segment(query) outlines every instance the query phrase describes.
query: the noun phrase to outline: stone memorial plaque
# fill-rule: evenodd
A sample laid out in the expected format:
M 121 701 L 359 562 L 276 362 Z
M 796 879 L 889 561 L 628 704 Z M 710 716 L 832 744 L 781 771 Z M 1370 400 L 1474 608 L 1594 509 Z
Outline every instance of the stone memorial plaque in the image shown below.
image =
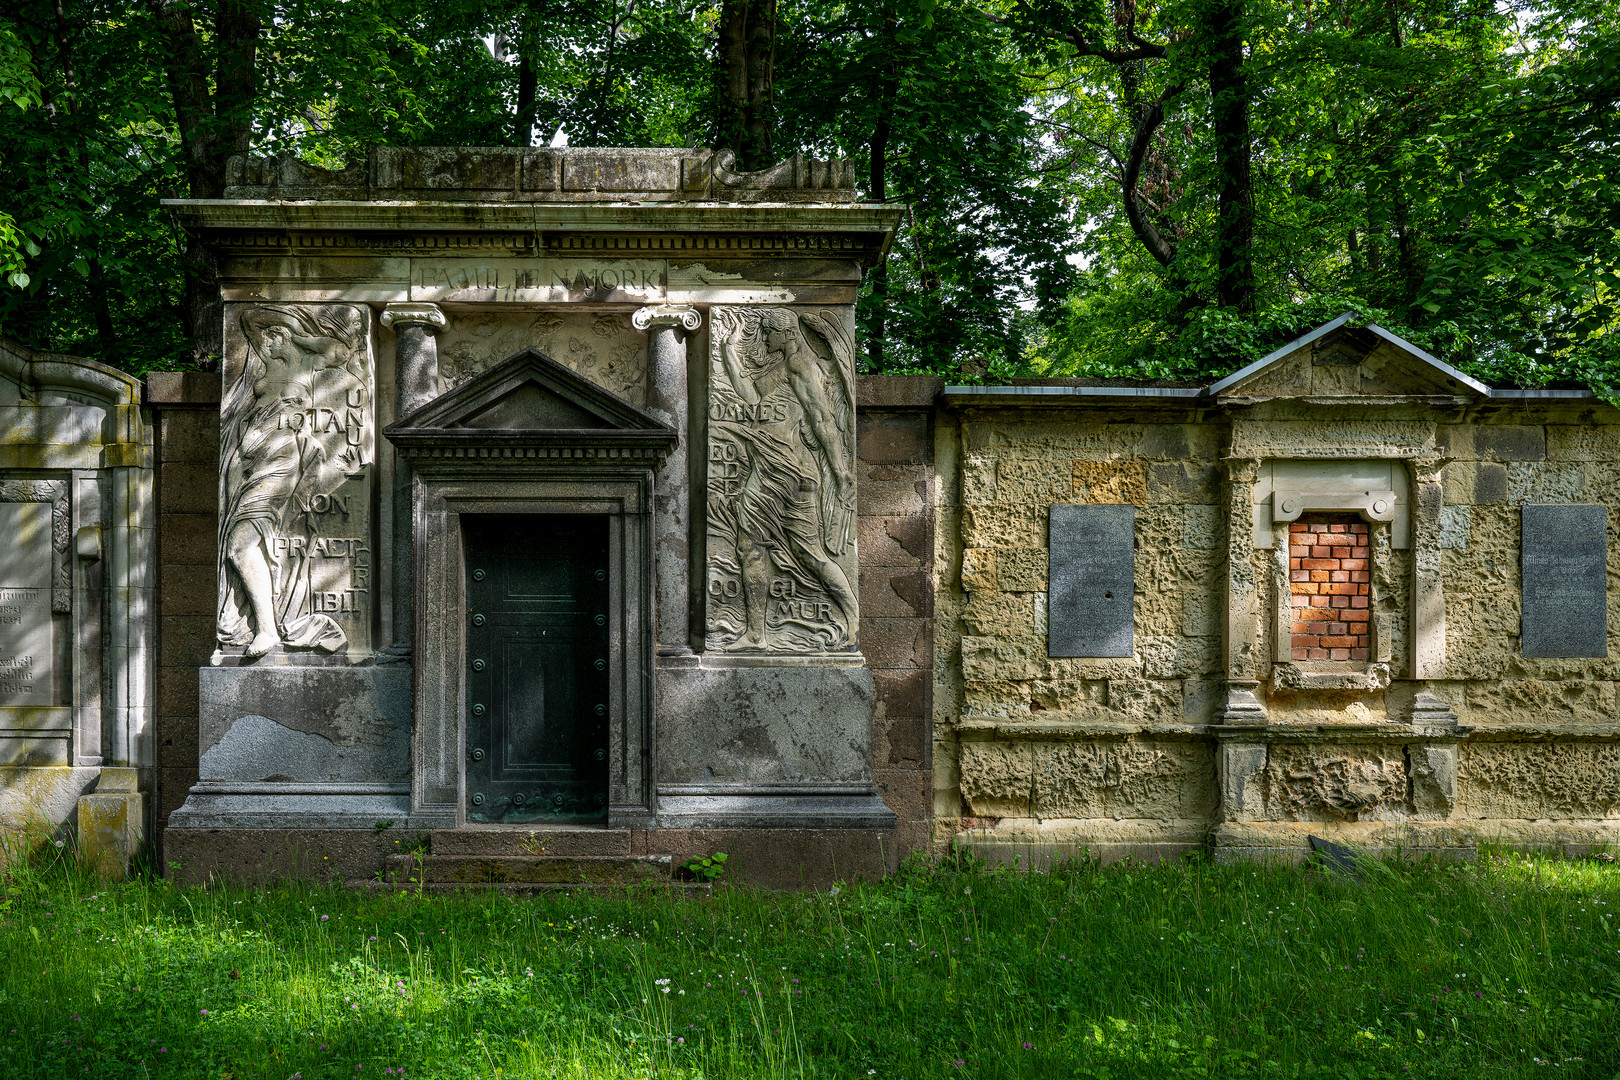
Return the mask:
M 1049 515 L 1048 653 L 1051 657 L 1131 657 L 1134 651 L 1134 505 L 1125 504 L 1052 504 Z
M 53 579 L 53 546 L 52 505 L 47 502 L 4 502 L 0 502 L 0 534 L 8 539 L 0 549 L 0 707 L 53 705 L 52 587 Z
M 1521 651 L 1524 657 L 1557 658 L 1599 658 L 1607 656 L 1607 507 L 1600 505 L 1526 505 L 1522 507 L 1522 628 Z

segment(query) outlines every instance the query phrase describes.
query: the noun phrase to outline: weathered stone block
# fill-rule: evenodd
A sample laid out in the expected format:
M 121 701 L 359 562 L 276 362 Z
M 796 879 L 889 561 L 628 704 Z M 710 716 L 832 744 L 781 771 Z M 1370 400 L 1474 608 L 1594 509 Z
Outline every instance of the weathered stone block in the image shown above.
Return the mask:
M 1032 745 L 1027 743 L 994 743 L 974 741 L 962 743 L 959 750 L 960 791 L 967 808 L 976 816 L 1005 817 L 1029 817 L 1034 786 L 1034 755 Z
M 883 706 L 879 702 L 877 719 L 874 724 L 874 761 L 879 765 L 892 767 L 919 768 L 928 761 L 927 754 L 931 737 L 931 723 L 928 719 L 903 717 L 887 718 L 882 715 Z
M 860 601 L 863 614 L 868 617 L 925 617 L 931 612 L 930 577 L 925 572 L 898 567 L 883 567 L 869 566 L 862 568 L 859 574 Z
M 1010 548 L 997 550 L 997 586 L 1009 592 L 1043 592 L 1047 589 L 1049 560 L 1047 550 L 1035 548 Z
M 1045 550 L 1047 509 L 1044 505 L 1023 505 L 1019 506 L 964 506 L 962 513 L 962 542 L 965 547 L 1000 548 L 1032 548 Z
M 930 668 L 932 663 L 932 642 L 931 625 L 927 620 L 891 618 L 863 619 L 861 625 L 861 650 L 871 668 Z
M 215 646 L 216 623 L 212 617 L 205 615 L 162 615 L 159 620 L 159 638 L 158 663 L 160 667 L 199 667 L 207 664 Z
M 845 783 L 871 779 L 872 673 L 864 668 L 800 668 L 669 668 L 661 670 L 657 736 L 659 780 L 666 783 Z
M 884 464 L 859 467 L 857 481 L 858 514 L 862 516 L 899 516 L 924 514 L 927 509 L 927 465 Z
M 932 672 L 916 669 L 874 670 L 874 692 L 877 705 L 891 722 L 897 718 L 929 718 L 932 712 Z
M 986 592 L 995 591 L 998 587 L 997 559 L 998 553 L 995 549 L 979 548 L 965 548 L 962 553 L 961 575 L 960 577 L 962 588 L 970 592 Z
M 998 638 L 964 636 L 961 641 L 963 679 L 974 682 L 1012 681 L 1040 678 L 1047 674 L 1048 662 L 1039 646 L 1032 644 L 1013 644 Z
M 167 410 L 158 414 L 157 435 L 157 449 L 160 459 L 165 462 L 217 463 L 220 443 L 220 424 L 217 410 L 209 409 Z
M 218 549 L 218 517 L 212 511 L 207 514 L 164 513 L 158 520 L 158 541 L 164 566 L 183 564 L 205 565 L 211 568 L 216 566 Z
M 1498 461 L 1542 461 L 1547 455 L 1546 429 L 1539 426 L 1515 426 L 1481 425 L 1473 429 L 1473 451 L 1480 458 L 1492 458 Z
M 136 770 L 132 768 L 103 768 L 95 792 L 79 797 L 77 809 L 78 839 L 81 860 L 99 876 L 108 880 L 119 881 L 127 877 L 131 862 L 139 847 L 143 832 L 143 796 L 137 786 Z
M 1147 466 L 1146 495 L 1148 501 L 1167 503 L 1213 503 L 1219 496 L 1221 478 L 1218 466 L 1192 461 L 1174 461 L 1166 463 L 1153 463 Z
M 199 775 L 204 781 L 347 783 L 401 783 L 409 777 L 410 672 L 402 666 L 363 668 L 205 668 L 200 675 Z
M 858 519 L 858 541 L 860 564 L 866 566 L 901 567 L 911 570 L 927 570 L 932 564 L 930 521 L 925 515 L 898 517 L 862 517 Z
M 1458 766 L 1457 816 L 1470 818 L 1581 819 L 1614 817 L 1620 810 L 1620 746 L 1612 742 L 1591 742 L 1557 743 L 1471 743 L 1463 745 Z
M 1077 500 L 1088 503 L 1115 503 L 1142 505 L 1148 501 L 1147 465 L 1139 461 L 1076 461 L 1072 463 L 1071 482 L 1072 495 Z
M 1032 814 L 1044 818 L 1135 818 L 1180 819 L 1204 817 L 1214 811 L 1216 799 L 1215 768 L 1212 748 L 1206 744 L 1112 740 L 1095 742 L 1056 744 L 1033 744 L 1036 760 Z
M 931 814 L 931 775 L 920 769 L 881 768 L 875 771 L 874 778 L 885 803 L 901 821 L 929 821 Z
M 160 466 L 157 488 L 159 512 L 166 513 L 216 514 L 219 506 L 219 475 L 216 465 L 206 462 L 178 461 L 166 461 Z
M 1376 744 L 1344 744 L 1322 745 L 1283 743 L 1270 746 L 1265 772 L 1267 817 L 1273 820 L 1370 820 L 1405 809 L 1408 785 L 1405 759 L 1399 747 L 1390 748 Z
M 189 564 L 167 565 L 158 580 L 158 597 L 160 606 L 165 614 L 186 615 L 214 615 L 218 583 L 217 567 L 211 562 L 207 564 Z
M 869 465 L 898 464 L 923 465 L 930 460 L 932 453 L 931 415 L 927 412 L 883 413 L 862 411 L 858 415 L 856 460 Z

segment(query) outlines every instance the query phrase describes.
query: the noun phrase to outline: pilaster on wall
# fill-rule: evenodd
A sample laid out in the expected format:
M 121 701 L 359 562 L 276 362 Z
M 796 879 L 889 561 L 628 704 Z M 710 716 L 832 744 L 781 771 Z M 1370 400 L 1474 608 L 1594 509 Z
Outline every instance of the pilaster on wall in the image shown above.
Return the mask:
M 1225 463 L 1225 499 L 1227 507 L 1226 616 L 1223 625 L 1223 655 L 1227 687 L 1222 722 L 1228 724 L 1265 723 L 1266 713 L 1255 692 L 1266 667 L 1259 645 L 1263 595 L 1263 585 L 1254 568 L 1254 541 L 1250 524 L 1253 517 L 1253 494 L 1262 463 L 1256 458 L 1226 457 Z
M 185 801 L 188 791 L 198 781 L 198 671 L 207 665 L 214 647 L 218 565 L 218 499 L 220 375 L 208 373 L 154 373 L 147 378 L 147 402 L 156 436 L 157 611 L 159 635 L 156 681 L 156 805 L 154 837 L 159 865 L 163 865 L 163 834 L 168 815 Z
M 860 646 L 874 677 L 874 777 L 886 803 L 899 819 L 899 857 L 914 849 L 928 850 L 932 816 L 933 617 L 935 592 L 933 479 L 934 475 L 933 404 L 942 384 L 934 378 L 869 376 L 858 379 L 857 467 Z
M 1412 639 L 1412 679 L 1438 679 L 1444 676 L 1446 660 L 1446 630 L 1445 603 L 1442 579 L 1441 521 L 1443 500 L 1443 471 L 1448 459 L 1436 457 L 1408 458 L 1413 492 L 1413 568 L 1411 633 Z

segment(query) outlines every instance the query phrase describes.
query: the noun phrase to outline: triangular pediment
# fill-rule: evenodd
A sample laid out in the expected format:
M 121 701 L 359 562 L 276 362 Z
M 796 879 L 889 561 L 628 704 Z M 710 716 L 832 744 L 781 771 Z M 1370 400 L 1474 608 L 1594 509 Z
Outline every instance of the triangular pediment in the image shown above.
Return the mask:
M 589 449 L 637 446 L 664 450 L 674 443 L 677 434 L 669 425 L 534 349 L 525 349 L 467 382 L 426 403 L 385 429 L 386 436 L 406 451 L 427 446 L 491 446 L 540 445 Z
M 1354 399 L 1450 396 L 1455 397 L 1490 397 L 1490 388 L 1376 324 L 1355 325 L 1349 312 L 1212 385 L 1207 392 L 1210 396 L 1253 398 L 1333 398 Z

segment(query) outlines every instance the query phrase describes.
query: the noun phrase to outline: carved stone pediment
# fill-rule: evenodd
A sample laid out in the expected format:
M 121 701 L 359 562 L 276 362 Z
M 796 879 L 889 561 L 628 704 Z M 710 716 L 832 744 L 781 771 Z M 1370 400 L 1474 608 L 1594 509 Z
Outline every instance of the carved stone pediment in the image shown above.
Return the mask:
M 525 349 L 471 380 L 443 394 L 387 427 L 384 435 L 410 458 L 488 456 L 656 459 L 675 445 L 675 429 L 534 349 Z

